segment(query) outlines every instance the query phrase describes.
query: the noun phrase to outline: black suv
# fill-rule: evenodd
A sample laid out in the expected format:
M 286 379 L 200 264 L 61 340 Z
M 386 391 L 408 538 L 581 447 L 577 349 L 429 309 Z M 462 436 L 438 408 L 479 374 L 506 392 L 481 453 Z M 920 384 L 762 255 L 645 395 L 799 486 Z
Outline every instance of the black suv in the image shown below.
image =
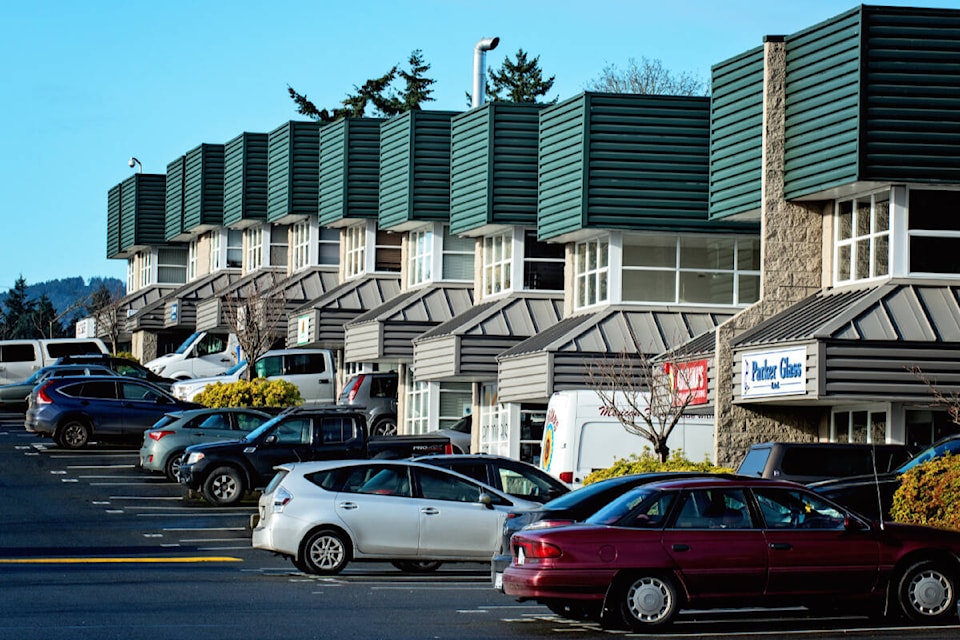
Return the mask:
M 80 354 L 60 357 L 55 364 L 96 364 L 107 367 L 120 375 L 148 381 L 168 391 L 174 380 L 160 376 L 154 372 L 135 361 L 130 359 L 107 354 Z
M 421 455 L 414 460 L 452 470 L 494 487 L 510 495 L 542 504 L 570 491 L 569 487 L 535 466 L 515 459 L 486 454 Z
M 915 450 L 903 444 L 864 444 L 813 442 L 768 442 L 752 445 L 738 467 L 737 473 L 753 477 L 772 478 L 797 482 L 804 484 L 842 477 L 873 474 L 875 471 L 882 474 L 892 471 L 912 456 Z

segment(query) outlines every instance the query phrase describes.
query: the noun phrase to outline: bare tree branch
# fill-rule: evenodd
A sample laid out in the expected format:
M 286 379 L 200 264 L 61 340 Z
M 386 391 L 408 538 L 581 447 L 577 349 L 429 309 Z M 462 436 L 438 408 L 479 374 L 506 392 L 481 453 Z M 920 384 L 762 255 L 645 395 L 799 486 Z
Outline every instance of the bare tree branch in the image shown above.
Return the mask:
M 283 288 L 276 286 L 275 282 L 264 282 L 256 280 L 252 282 L 244 290 L 236 289 L 223 298 L 223 308 L 225 320 L 233 329 L 243 354 L 249 364 L 246 375 L 248 380 L 253 378 L 253 363 L 271 348 L 285 329 L 285 309 L 286 301 Z

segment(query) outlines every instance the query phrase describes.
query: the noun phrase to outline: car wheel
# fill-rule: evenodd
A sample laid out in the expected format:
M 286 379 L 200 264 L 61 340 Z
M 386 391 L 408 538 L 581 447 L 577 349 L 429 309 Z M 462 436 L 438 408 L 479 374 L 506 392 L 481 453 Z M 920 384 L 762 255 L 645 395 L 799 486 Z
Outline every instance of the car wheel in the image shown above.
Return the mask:
M 311 574 L 324 575 L 338 574 L 345 568 L 349 561 L 350 549 L 349 543 L 344 535 L 328 528 L 311 533 L 306 539 L 302 547 L 300 560 L 303 570 Z
M 65 448 L 72 449 L 79 449 L 83 448 L 89 443 L 90 433 L 88 426 L 79 420 L 70 420 L 63 425 L 58 432 L 56 440 L 59 445 Z
M 209 474 L 204 483 L 202 490 L 204 498 L 215 505 L 228 505 L 238 502 L 244 494 L 244 483 L 240 473 L 235 468 L 226 466 L 216 468 Z
M 650 629 L 669 625 L 677 615 L 679 608 L 678 594 L 673 581 L 666 577 L 658 575 L 640 575 L 629 578 L 625 583 L 619 594 L 620 611 L 624 620 L 632 630 L 640 632 Z
M 954 605 L 956 598 L 956 585 L 954 575 L 935 562 L 925 561 L 914 564 L 903 573 L 898 584 L 898 592 L 899 604 L 906 617 L 915 622 L 934 623 L 940 624 L 954 620 L 955 614 Z
M 167 478 L 173 482 L 178 483 L 180 482 L 180 468 L 184 461 L 185 457 L 185 451 L 177 451 L 170 454 L 167 459 L 164 469 L 164 472 Z
M 436 571 L 443 563 L 440 561 L 392 561 L 393 566 L 402 571 L 410 573 L 428 573 Z
M 374 423 L 371 429 L 371 435 L 378 436 L 388 436 L 397 435 L 397 419 L 390 417 L 381 419 Z
M 601 607 L 601 603 L 591 603 L 575 601 L 553 601 L 545 603 L 549 610 L 553 613 L 563 618 L 573 620 L 594 620 L 599 619 Z

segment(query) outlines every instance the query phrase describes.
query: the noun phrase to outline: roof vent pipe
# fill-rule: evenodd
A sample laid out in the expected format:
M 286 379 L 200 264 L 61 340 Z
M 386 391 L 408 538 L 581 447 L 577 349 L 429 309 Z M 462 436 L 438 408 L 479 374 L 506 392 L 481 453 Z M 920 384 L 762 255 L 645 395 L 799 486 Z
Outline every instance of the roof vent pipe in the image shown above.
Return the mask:
M 485 78 L 486 74 L 485 65 L 485 52 L 496 48 L 500 42 L 498 37 L 491 38 L 483 38 L 476 43 L 474 53 L 474 59 L 472 103 L 472 107 L 477 107 L 484 103 L 485 87 Z

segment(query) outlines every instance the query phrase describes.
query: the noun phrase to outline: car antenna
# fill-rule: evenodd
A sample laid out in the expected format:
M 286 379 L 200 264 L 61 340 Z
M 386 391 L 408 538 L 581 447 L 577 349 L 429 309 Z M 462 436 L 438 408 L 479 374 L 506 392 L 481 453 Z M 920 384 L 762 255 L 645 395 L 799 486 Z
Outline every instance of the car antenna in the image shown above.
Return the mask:
M 883 507 L 877 467 L 876 445 L 875 441 L 872 441 L 871 453 L 872 461 L 872 467 L 878 507 L 878 514 L 879 526 L 881 531 L 885 530 Z

